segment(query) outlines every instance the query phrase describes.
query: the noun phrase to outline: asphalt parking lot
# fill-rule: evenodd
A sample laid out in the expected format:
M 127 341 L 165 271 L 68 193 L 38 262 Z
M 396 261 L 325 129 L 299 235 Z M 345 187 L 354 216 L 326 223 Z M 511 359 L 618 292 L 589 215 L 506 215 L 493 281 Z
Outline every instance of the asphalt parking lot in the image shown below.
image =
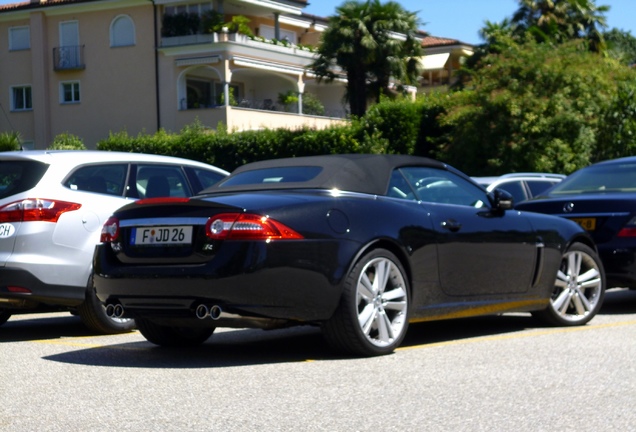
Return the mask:
M 112 336 L 98 336 L 88 332 L 77 317 L 66 314 L 49 314 L 14 317 L 0 329 L 0 382 L 3 390 L 0 408 L 0 431 L 256 431 L 402 431 L 406 430 L 457 431 L 636 431 L 633 403 L 636 398 L 636 291 L 609 291 L 601 313 L 583 328 L 552 328 L 539 326 L 528 314 L 517 314 L 412 325 L 403 346 L 391 356 L 362 359 L 341 357 L 331 351 L 316 328 L 298 328 L 265 332 L 261 330 L 221 330 L 200 348 L 174 350 L 155 348 L 137 332 Z

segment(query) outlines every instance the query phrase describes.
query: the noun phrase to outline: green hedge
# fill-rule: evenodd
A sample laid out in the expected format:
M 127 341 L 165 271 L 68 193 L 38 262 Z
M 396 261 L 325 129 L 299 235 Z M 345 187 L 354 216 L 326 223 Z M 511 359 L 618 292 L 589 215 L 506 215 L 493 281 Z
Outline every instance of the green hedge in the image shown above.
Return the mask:
M 436 98 L 426 98 L 415 103 L 409 100 L 384 101 L 373 106 L 364 118 L 351 120 L 348 124 L 335 126 L 319 130 L 309 128 L 295 129 L 270 129 L 229 133 L 222 127 L 215 131 L 208 130 L 199 120 L 176 133 L 161 130 L 153 134 L 142 133 L 132 137 L 125 131 L 113 133 L 107 138 L 97 143 L 97 149 L 103 150 L 146 153 L 176 156 L 201 161 L 221 167 L 230 171 L 243 164 L 264 159 L 329 154 L 364 153 L 389 153 L 431 155 L 434 147 L 435 136 L 443 132 L 430 127 L 436 122 L 437 115 L 442 111 Z
M 19 132 L 2 132 L 0 135 L 0 151 L 4 152 L 5 151 L 14 151 L 21 150 L 21 138 Z
M 110 134 L 108 138 L 98 142 L 97 149 L 102 150 L 148 153 L 176 156 L 206 162 L 230 170 L 246 163 L 266 159 L 340 153 L 384 153 L 389 150 L 384 141 L 375 139 L 374 134 L 363 122 L 355 121 L 350 124 L 318 130 L 308 128 L 292 130 L 288 129 L 271 129 L 230 133 L 221 128 L 216 131 L 210 131 L 197 122 L 187 126 L 178 135 L 161 130 L 152 135 L 146 134 L 130 135 L 124 131 Z
M 85 150 L 86 148 L 81 138 L 69 133 L 63 133 L 56 136 L 53 142 L 47 149 L 52 150 Z

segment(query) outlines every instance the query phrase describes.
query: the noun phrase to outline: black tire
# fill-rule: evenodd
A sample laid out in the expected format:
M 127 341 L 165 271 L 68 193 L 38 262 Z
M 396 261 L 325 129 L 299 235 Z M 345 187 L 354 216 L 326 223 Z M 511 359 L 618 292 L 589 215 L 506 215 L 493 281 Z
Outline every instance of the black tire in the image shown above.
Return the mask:
M 132 331 L 136 326 L 134 319 L 128 318 L 119 318 L 109 317 L 106 313 L 106 309 L 96 296 L 91 277 L 87 288 L 85 301 L 76 309 L 84 325 L 93 331 L 102 334 L 113 334 L 124 333 Z
M 575 243 L 564 253 L 551 296 L 549 305 L 545 310 L 533 312 L 533 316 L 550 325 L 563 326 L 573 326 L 585 324 L 593 318 L 601 308 L 605 294 L 606 284 L 604 271 L 601 260 L 595 251 L 586 245 L 579 243 Z
M 0 326 L 7 322 L 11 316 L 11 314 L 8 310 L 0 309 Z
M 150 342 L 157 345 L 167 347 L 186 347 L 197 346 L 205 342 L 213 333 L 215 329 L 214 327 L 175 327 L 159 325 L 151 321 L 144 319 L 136 319 L 137 326 L 141 334 Z
M 384 249 L 375 249 L 361 258 L 344 281 L 341 301 L 333 316 L 323 326 L 323 333 L 329 344 L 337 350 L 358 356 L 377 356 L 391 353 L 402 343 L 408 327 L 410 289 L 406 274 L 400 262 L 394 254 Z

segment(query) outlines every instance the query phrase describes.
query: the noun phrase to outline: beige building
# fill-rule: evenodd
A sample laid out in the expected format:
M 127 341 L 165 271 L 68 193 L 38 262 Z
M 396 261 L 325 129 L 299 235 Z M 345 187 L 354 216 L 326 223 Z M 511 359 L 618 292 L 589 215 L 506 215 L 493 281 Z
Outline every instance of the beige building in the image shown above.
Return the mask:
M 125 130 L 130 134 L 153 133 L 161 128 L 175 132 L 197 120 L 214 130 L 221 123 L 232 131 L 266 128 L 307 126 L 321 128 L 343 121 L 348 113 L 343 101 L 345 82 L 319 83 L 307 69 L 315 55 L 311 49 L 318 44 L 327 19 L 302 13 L 307 0 L 215 0 L 203 2 L 171 0 L 32 0 L 0 8 L 0 131 L 19 131 L 26 148 L 46 148 L 59 133 L 71 133 L 80 137 L 90 149 L 111 133 Z M 453 45 L 432 47 L 430 60 L 423 59 L 423 86 L 447 85 L 455 66 L 471 47 L 455 41 Z M 247 24 L 252 35 L 236 32 L 232 21 Z M 211 26 L 220 19 L 223 25 Z
M 425 55 L 421 60 L 423 70 L 419 88 L 419 92 L 428 92 L 434 89 L 438 90 L 442 87 L 446 88 L 453 84 L 455 80 L 455 72 L 461 68 L 466 58 L 473 55 L 474 51 L 474 47 L 459 40 L 425 35 L 422 39 L 422 44 Z

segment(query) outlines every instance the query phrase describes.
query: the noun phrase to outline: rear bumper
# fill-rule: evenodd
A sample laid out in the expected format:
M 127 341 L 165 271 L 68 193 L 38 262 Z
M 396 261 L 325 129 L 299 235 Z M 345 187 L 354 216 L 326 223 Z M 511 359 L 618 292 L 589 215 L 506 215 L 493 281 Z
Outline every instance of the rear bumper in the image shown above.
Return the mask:
M 328 285 L 325 279 L 319 276 L 302 272 L 291 272 L 284 276 L 271 271 L 264 271 L 251 275 L 245 275 L 220 279 L 210 279 L 202 277 L 173 278 L 151 277 L 144 278 L 126 276 L 118 277 L 103 277 L 97 272 L 93 278 L 98 298 L 105 304 L 121 304 L 124 308 L 126 317 L 158 318 L 195 318 L 196 307 L 202 304 L 209 306 L 219 306 L 223 311 L 245 317 L 256 317 L 300 321 L 320 321 L 330 318 L 340 298 L 336 287 Z
M 41 304 L 72 307 L 77 306 L 85 300 L 86 292 L 86 287 L 80 287 L 46 284 L 28 271 L 23 269 L 16 269 L 4 267 L 0 269 L 0 308 L 13 309 L 32 309 L 37 307 Z
M 94 284 L 98 298 L 105 304 L 121 304 L 124 308 L 126 317 L 151 319 L 157 322 L 165 322 L 196 319 L 195 309 L 201 304 L 218 306 L 227 313 L 241 316 L 303 322 L 323 321 L 331 317 L 340 300 L 343 263 L 338 262 L 337 256 L 347 256 L 336 252 L 333 244 L 326 248 L 312 247 L 313 256 L 308 261 L 306 250 L 301 253 L 302 245 L 281 242 L 277 244 L 236 244 L 228 255 L 202 263 L 192 265 L 166 264 L 161 265 L 123 264 L 116 257 L 108 244 L 97 246 L 94 261 Z

